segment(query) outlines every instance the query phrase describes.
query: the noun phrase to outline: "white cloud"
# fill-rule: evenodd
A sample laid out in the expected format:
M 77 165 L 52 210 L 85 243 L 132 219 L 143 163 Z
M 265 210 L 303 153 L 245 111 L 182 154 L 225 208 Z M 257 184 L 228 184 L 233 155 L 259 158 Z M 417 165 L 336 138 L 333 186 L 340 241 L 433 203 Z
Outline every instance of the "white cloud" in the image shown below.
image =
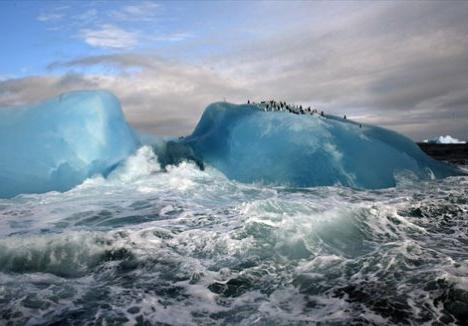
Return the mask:
M 96 29 L 84 29 L 80 30 L 79 36 L 88 44 L 95 47 L 107 48 L 124 49 L 132 48 L 137 45 L 138 41 L 138 35 L 133 32 L 129 32 L 110 24 L 105 24 Z
M 192 33 L 174 31 L 164 34 L 157 32 L 148 33 L 147 25 L 153 22 L 160 10 L 160 5 L 150 1 L 143 1 L 117 7 L 119 8 L 108 12 L 104 12 L 95 6 L 81 12 L 73 12 L 67 11 L 68 7 L 64 6 L 51 8 L 47 11 L 42 11 L 37 18 L 40 22 L 47 24 L 47 30 L 54 32 L 67 28 L 71 30 L 71 35 L 75 35 L 89 45 L 94 47 L 114 49 L 130 49 L 135 47 L 138 43 L 173 42 L 179 42 L 187 39 L 193 37 Z M 146 28 L 134 23 L 146 22 Z M 134 24 L 131 31 L 125 27 Z
M 65 15 L 65 11 L 70 7 L 66 6 L 57 6 L 55 7 L 50 9 L 46 11 L 41 11 L 39 15 L 37 16 L 37 20 L 41 22 L 52 22 L 57 21 L 63 19 Z
M 182 32 L 178 32 L 180 33 L 175 33 L 154 37 L 154 40 L 158 41 L 175 42 L 182 41 L 192 37 L 194 36 L 190 33 Z
M 118 20 L 133 20 L 144 21 L 151 20 L 155 17 L 157 13 L 159 8 L 159 4 L 149 1 L 142 1 L 142 2 L 131 5 L 124 6 L 117 10 L 113 10 L 110 14 L 111 17 Z
M 86 11 L 75 16 L 74 18 L 82 23 L 85 23 L 90 22 L 98 18 L 98 11 L 94 8 L 93 8 Z
M 42 13 L 37 17 L 37 21 L 38 20 L 42 22 L 45 22 L 58 20 L 63 18 L 63 14 L 55 13 Z

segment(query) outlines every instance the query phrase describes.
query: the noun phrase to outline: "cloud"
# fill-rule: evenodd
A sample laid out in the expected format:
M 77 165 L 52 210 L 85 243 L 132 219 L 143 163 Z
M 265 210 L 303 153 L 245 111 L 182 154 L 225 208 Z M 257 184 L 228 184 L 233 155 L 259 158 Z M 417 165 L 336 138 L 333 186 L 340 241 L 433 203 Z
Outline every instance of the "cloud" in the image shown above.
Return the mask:
M 36 102 L 61 93 L 67 91 L 78 89 L 91 89 L 99 87 L 99 83 L 91 78 L 87 78 L 83 76 L 74 74 L 68 74 L 62 77 L 56 76 L 32 76 L 21 78 L 17 78 L 0 81 L 0 107 L 23 105 Z
M 41 13 L 36 19 L 42 22 L 54 21 L 62 19 L 64 16 L 63 14 L 55 13 Z
M 468 139 L 468 70 L 467 3 L 448 4 L 437 3 L 377 3 L 336 20 L 327 20 L 320 26 L 308 25 L 247 44 L 240 43 L 221 55 L 204 56 L 196 65 L 164 59 L 161 54 L 141 53 L 117 53 L 110 55 L 81 57 L 65 62 L 55 62 L 48 66 L 52 72 L 57 68 L 71 71 L 75 69 L 95 71 L 94 67 L 115 66 L 120 73 L 110 76 L 83 73 L 79 75 L 30 77 L 19 80 L 3 80 L 0 84 L 0 106 L 18 102 L 34 100 L 70 89 L 87 88 L 105 88 L 114 92 L 122 101 L 124 109 L 130 121 L 138 127 L 161 134 L 183 135 L 190 132 L 207 104 L 225 98 L 234 102 L 275 98 L 281 100 L 317 106 L 325 111 L 393 128 L 416 139 L 422 139 L 442 134 L 450 134 L 461 139 Z M 206 46 L 206 40 L 197 40 L 191 44 L 194 50 Z
M 130 68 L 141 68 L 154 69 L 171 64 L 171 61 L 154 54 L 125 53 L 123 54 L 116 54 L 100 55 L 83 57 L 68 61 L 63 62 L 59 61 L 49 64 L 47 68 L 50 70 L 61 68 L 88 67 L 92 67 L 98 65 L 105 65 L 114 66 L 123 70 Z
M 110 14 L 111 17 L 117 20 L 126 21 L 146 21 L 154 19 L 160 7 L 157 3 L 149 1 L 143 1 L 130 5 L 124 6 L 116 10 L 111 11 Z
M 307 28 L 258 43 L 253 47 L 235 52 L 221 59 L 216 65 L 229 67 L 226 76 L 238 75 L 248 87 L 255 89 L 257 94 L 267 98 L 277 98 L 317 105 L 332 113 L 343 114 L 392 127 L 418 139 L 429 133 L 456 133 L 459 137 L 468 138 L 468 130 L 459 122 L 468 119 L 468 55 L 468 39 L 466 35 L 468 7 L 465 3 L 451 6 L 440 3 L 423 4 L 419 3 L 399 3 L 395 4 L 379 4 L 358 12 L 349 19 L 340 20 L 339 24 L 317 29 Z
M 37 20 L 41 22 L 54 22 L 63 19 L 65 16 L 65 11 L 70 7 L 66 6 L 57 6 L 47 10 L 45 10 L 41 11 L 37 17 Z
M 137 45 L 138 41 L 138 37 L 137 33 L 126 31 L 118 27 L 114 26 L 110 24 L 105 24 L 96 29 L 81 29 L 79 35 L 88 45 L 95 47 L 105 48 L 124 49 L 132 48 Z
M 193 37 L 192 33 L 176 31 L 165 34 L 157 31 L 159 26 L 151 25 L 155 20 L 160 10 L 160 5 L 154 2 L 148 1 L 132 2 L 132 4 L 120 6 L 116 9 L 109 11 L 105 11 L 102 6 L 106 3 L 89 4 L 88 9 L 76 12 L 66 11 L 69 7 L 65 6 L 54 7 L 47 11 L 42 11 L 37 18 L 40 22 L 47 23 L 47 30 L 54 32 L 63 31 L 64 27 L 70 30 L 70 34 L 91 46 L 106 49 L 130 49 L 135 47 L 140 44 L 155 44 L 159 42 L 179 42 Z M 127 28 L 131 23 L 133 26 L 131 30 Z M 151 26 L 151 32 L 148 31 Z
M 164 35 L 153 37 L 154 40 L 158 41 L 177 42 L 185 40 L 194 36 L 193 35 L 192 33 L 182 32 L 178 32 L 180 33 L 175 33 Z
M 97 9 L 93 8 L 87 10 L 86 11 L 75 16 L 73 18 L 83 24 L 88 23 L 94 22 L 98 17 L 98 13 Z
M 75 67 L 106 63 L 119 66 L 124 70 L 128 67 L 133 67 L 141 61 L 141 70 L 113 75 L 79 74 L 69 74 L 62 76 L 53 75 L 29 77 L 0 81 L 0 107 L 30 103 L 71 90 L 82 89 L 109 89 L 119 97 L 128 120 L 136 127 L 145 131 L 163 135 L 185 135 L 191 132 L 205 107 L 211 102 L 221 100 L 225 97 L 234 101 L 241 101 L 244 97 L 245 92 L 233 81 L 222 78 L 215 72 L 205 67 L 176 63 L 153 56 L 123 54 L 115 55 L 90 57 L 68 63 L 61 64 Z

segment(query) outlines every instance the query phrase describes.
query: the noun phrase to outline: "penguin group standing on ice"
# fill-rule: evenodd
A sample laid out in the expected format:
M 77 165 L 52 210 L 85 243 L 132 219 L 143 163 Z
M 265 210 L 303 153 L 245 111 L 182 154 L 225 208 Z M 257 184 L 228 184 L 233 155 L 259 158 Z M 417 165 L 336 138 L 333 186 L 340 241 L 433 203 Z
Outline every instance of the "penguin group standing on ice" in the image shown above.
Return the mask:
M 267 111 L 289 112 L 293 114 L 308 114 L 312 115 L 316 114 L 320 114 L 321 117 L 325 117 L 324 111 L 320 111 L 320 112 L 316 109 L 309 107 L 311 106 L 305 107 L 301 105 L 292 105 L 282 101 L 278 102 L 273 100 L 267 101 L 262 101 L 258 103 L 248 100 L 247 104 L 255 105 L 261 110 L 266 112 Z M 345 114 L 343 119 L 347 121 L 347 117 Z M 359 124 L 359 128 L 362 128 L 362 124 Z
M 320 114 L 321 116 L 325 116 L 324 112 L 322 111 L 319 112 L 318 110 L 310 107 L 311 106 L 305 107 L 301 105 L 293 105 L 282 101 L 278 102 L 273 100 L 267 101 L 261 101 L 260 103 L 252 102 L 248 100 L 247 104 L 250 104 L 258 106 L 260 110 L 265 111 L 270 111 L 289 112 L 293 114 L 309 114 L 311 115 L 316 114 Z

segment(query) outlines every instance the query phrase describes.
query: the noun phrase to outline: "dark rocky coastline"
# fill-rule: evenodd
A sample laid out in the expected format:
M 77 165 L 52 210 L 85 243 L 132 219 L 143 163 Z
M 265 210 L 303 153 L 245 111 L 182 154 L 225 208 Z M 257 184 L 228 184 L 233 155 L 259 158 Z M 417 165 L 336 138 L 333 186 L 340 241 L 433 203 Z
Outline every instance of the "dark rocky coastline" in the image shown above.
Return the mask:
M 433 158 L 438 160 L 445 161 L 455 164 L 462 165 L 468 165 L 468 144 L 442 144 L 422 143 L 418 143 L 418 146 L 427 154 Z

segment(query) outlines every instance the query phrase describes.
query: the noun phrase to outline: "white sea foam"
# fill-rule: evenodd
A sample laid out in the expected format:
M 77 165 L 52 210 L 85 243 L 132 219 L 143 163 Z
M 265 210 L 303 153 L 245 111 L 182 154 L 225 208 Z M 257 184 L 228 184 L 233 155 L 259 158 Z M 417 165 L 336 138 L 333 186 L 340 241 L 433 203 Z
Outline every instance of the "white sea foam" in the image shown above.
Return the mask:
M 437 181 L 407 183 L 395 188 L 376 191 L 360 191 L 339 187 L 300 189 L 235 183 L 209 167 L 202 172 L 191 162 L 167 168 L 167 172 L 161 172 L 155 156 L 147 149 L 141 149 L 107 179 L 96 177 L 65 193 L 52 192 L 40 195 L 27 195 L 0 201 L 0 312 L 16 323 L 67 323 L 73 318 L 81 323 L 127 322 L 131 324 L 145 320 L 150 323 L 163 322 L 175 325 L 219 324 L 249 324 L 365 323 L 388 324 L 401 319 L 413 324 L 443 318 L 458 318 L 468 275 L 466 251 L 467 178 L 460 177 Z

